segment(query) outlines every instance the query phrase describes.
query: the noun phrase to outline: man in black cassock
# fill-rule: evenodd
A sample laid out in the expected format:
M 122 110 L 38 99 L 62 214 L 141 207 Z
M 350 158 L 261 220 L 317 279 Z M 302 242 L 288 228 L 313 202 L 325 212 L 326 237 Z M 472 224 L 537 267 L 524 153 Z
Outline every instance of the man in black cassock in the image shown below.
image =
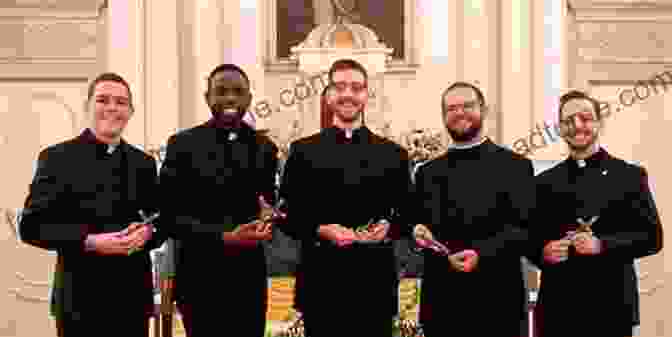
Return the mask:
M 167 234 L 181 243 L 177 256 L 175 284 L 175 296 L 183 316 L 187 333 L 191 337 L 199 337 L 220 333 L 225 335 L 263 337 L 265 329 L 267 302 L 267 270 L 265 254 L 261 241 L 270 240 L 272 235 L 269 226 L 256 220 L 261 210 L 260 198 L 272 204 L 274 200 L 278 149 L 269 138 L 258 133 L 242 120 L 251 102 L 250 82 L 246 74 L 237 65 L 225 64 L 214 69 L 208 77 L 208 87 L 205 98 L 212 112 L 212 118 L 203 124 L 171 136 L 168 142 L 166 158 L 162 166 L 160 175 L 163 198 L 161 210 Z
M 407 152 L 398 145 L 375 134 L 362 124 L 362 116 L 368 97 L 366 70 L 354 60 L 339 60 L 334 63 L 329 73 L 330 88 L 327 97 L 328 104 L 334 113 L 334 126 L 292 143 L 281 183 L 281 197 L 286 199 L 289 212 L 289 225 L 281 228 L 289 235 L 302 241 L 301 258 L 303 275 L 302 296 L 306 336 L 313 337 L 332 335 L 391 336 L 393 317 L 398 312 L 397 293 L 397 274 L 394 251 L 391 241 L 407 230 L 402 218 L 402 206 L 406 204 L 410 181 Z M 369 223 L 368 231 L 359 233 L 355 230 Z
M 482 92 L 472 84 L 457 82 L 447 88 L 442 97 L 443 121 L 454 142 L 446 154 L 420 167 L 416 173 L 416 205 L 414 234 L 419 245 L 426 246 L 428 238 L 440 242 L 451 251 L 447 256 L 430 250 L 426 253 L 421 297 L 420 322 L 427 337 L 446 336 L 520 336 L 520 322 L 525 319 L 526 303 L 524 284 L 521 269 L 521 260 L 528 235 L 529 215 L 534 203 L 533 167 L 531 161 L 505 148 L 498 146 L 482 134 L 482 124 L 488 109 Z
M 647 172 L 644 168 L 611 156 L 598 142 L 599 133 L 603 125 L 600 103 L 581 91 L 571 91 L 561 97 L 559 113 L 561 132 L 570 149 L 570 156 L 556 166 L 540 174 L 537 179 L 538 214 L 535 219 L 533 260 L 543 269 L 539 298 L 535 313 L 538 336 L 632 336 L 634 326 L 639 325 L 639 297 L 637 279 L 633 264 L 635 259 L 656 254 L 662 249 L 663 232 L 658 213 L 649 186 Z
M 35 176 L 25 203 L 20 225 L 21 239 L 30 245 L 58 252 L 51 302 L 51 310 L 56 319 L 59 336 L 148 336 L 149 315 L 154 311 L 151 261 L 149 251 L 159 246 L 163 241 L 154 231 L 152 223 L 143 224 L 139 210 L 150 216 L 159 209 L 155 200 L 157 192 L 157 168 L 153 158 L 123 140 L 121 134 L 133 113 L 132 98 L 128 83 L 117 74 L 104 73 L 91 82 L 88 92 L 87 111 L 93 115 L 94 124 L 76 138 L 51 146 L 40 152 Z

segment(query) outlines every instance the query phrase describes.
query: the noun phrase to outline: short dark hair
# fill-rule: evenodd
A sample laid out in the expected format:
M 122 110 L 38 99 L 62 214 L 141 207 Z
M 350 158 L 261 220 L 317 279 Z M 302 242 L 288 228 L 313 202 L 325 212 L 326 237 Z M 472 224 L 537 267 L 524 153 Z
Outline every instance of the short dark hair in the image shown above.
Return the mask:
M 446 112 L 445 111 L 445 105 L 444 101 L 449 92 L 455 89 L 460 88 L 467 88 L 471 89 L 475 92 L 481 108 L 485 105 L 485 97 L 481 89 L 471 83 L 458 81 L 453 83 L 446 89 L 444 91 L 441 97 L 441 103 L 442 111 Z
M 231 71 L 238 72 L 245 80 L 249 88 L 250 84 L 250 83 L 248 75 L 238 66 L 234 64 L 221 64 L 214 69 L 212 70 L 207 79 L 207 91 L 208 93 L 211 87 L 211 83 L 212 79 L 217 73 L 225 71 Z
M 131 110 L 134 110 L 132 95 L 131 89 L 128 83 L 123 77 L 116 73 L 110 72 L 106 72 L 99 75 L 89 83 L 87 94 L 87 101 L 90 101 L 94 94 L 96 87 L 98 83 L 108 81 L 120 83 L 125 86 L 128 92 L 129 100 L 129 105 Z
M 565 104 L 571 100 L 576 99 L 583 99 L 588 100 L 592 104 L 598 119 L 601 120 L 602 118 L 600 111 L 600 104 L 597 100 L 586 93 L 582 91 L 578 90 L 572 90 L 560 96 L 560 100 L 558 111 L 558 120 L 561 121 L 562 119 L 562 110 Z
M 328 78 L 330 83 L 334 82 L 333 81 L 333 76 L 336 71 L 351 69 L 357 70 L 363 74 L 365 82 L 368 82 L 368 75 L 366 70 L 362 64 L 354 60 L 350 59 L 339 59 L 334 62 L 331 67 L 328 74 Z

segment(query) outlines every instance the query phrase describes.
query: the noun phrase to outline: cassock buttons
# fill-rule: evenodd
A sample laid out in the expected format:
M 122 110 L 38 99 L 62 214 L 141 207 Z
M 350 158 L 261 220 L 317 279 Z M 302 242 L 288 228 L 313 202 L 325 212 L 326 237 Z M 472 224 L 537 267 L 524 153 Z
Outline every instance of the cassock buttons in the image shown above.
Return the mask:
M 228 140 L 231 141 L 235 141 L 237 138 L 237 134 L 233 132 L 231 132 L 228 137 Z

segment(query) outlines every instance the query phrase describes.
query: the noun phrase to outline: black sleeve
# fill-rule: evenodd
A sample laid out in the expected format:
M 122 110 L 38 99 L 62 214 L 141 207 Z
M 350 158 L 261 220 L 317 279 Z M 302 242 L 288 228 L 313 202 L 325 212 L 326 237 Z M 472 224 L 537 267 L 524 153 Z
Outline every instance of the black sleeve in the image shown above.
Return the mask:
M 415 168 L 413 190 L 413 196 L 409 203 L 409 223 L 428 225 L 431 231 L 433 205 L 434 199 L 430 187 L 431 181 L 428 181 L 427 166 L 421 164 Z
M 276 145 L 269 141 L 270 142 L 261 144 L 259 154 L 262 157 L 258 159 L 263 163 L 259 167 L 260 176 L 257 177 L 258 187 L 257 186 L 258 193 L 262 195 L 269 204 L 274 205 L 277 200 L 276 194 L 277 188 L 276 180 L 279 167 L 278 153 L 278 149 Z
M 391 182 L 395 187 L 395 191 L 391 195 L 392 200 L 393 216 L 388 220 L 392 223 L 391 234 L 391 239 L 411 238 L 414 225 L 413 218 L 413 208 L 412 204 L 413 194 L 413 186 L 411 178 L 411 174 L 408 153 L 403 147 L 400 151 L 400 159 L 398 162 L 398 166 Z
M 161 215 L 160 219 L 161 226 L 161 230 L 165 231 L 165 235 L 176 240 L 203 240 L 210 241 L 223 239 L 222 234 L 221 225 L 213 224 L 204 224 L 197 218 L 190 214 L 184 214 L 183 198 L 188 197 L 185 193 L 190 190 L 189 185 L 190 178 L 188 169 L 191 165 L 191 158 L 186 150 L 181 149 L 181 144 L 177 141 L 177 137 L 174 135 L 170 137 L 167 143 L 166 157 L 160 171 L 160 209 Z
M 159 211 L 159 197 L 160 193 L 159 188 L 159 179 L 157 171 L 158 171 L 156 161 L 152 159 L 148 159 L 148 167 L 146 170 L 146 175 L 144 185 L 147 190 L 143 191 L 144 198 L 143 202 L 145 206 L 143 210 L 148 217 Z M 150 250 L 158 248 L 164 243 L 167 238 L 166 232 L 161 230 L 161 216 L 153 223 L 155 230 L 151 239 L 145 244 L 144 249 Z
M 29 189 L 29 193 L 24 203 L 24 207 L 19 225 L 19 233 L 22 241 L 33 246 L 48 250 L 69 251 L 83 252 L 85 239 L 91 230 L 90 226 L 83 224 L 72 224 L 64 221 L 65 215 L 68 211 L 66 208 L 70 203 L 67 183 L 65 182 L 66 164 L 68 160 L 52 149 L 46 149 L 39 154 L 36 172 Z
M 317 230 L 319 225 L 308 220 L 309 214 L 304 210 L 300 209 L 302 203 L 301 199 L 305 190 L 302 186 L 300 177 L 305 174 L 311 174 L 308 172 L 309 166 L 304 165 L 303 155 L 299 144 L 291 143 L 289 154 L 283 169 L 283 173 L 280 188 L 280 197 L 285 200 L 288 217 L 286 224 L 280 227 L 280 230 L 292 239 L 304 242 L 313 242 L 317 240 Z
M 545 245 L 549 240 L 545 239 L 548 237 L 547 230 L 544 225 L 549 214 L 553 214 L 552 206 L 554 201 L 553 197 L 546 192 L 545 184 L 540 176 L 534 177 L 536 196 L 537 199 L 531 217 L 531 222 L 538 225 L 529 227 L 529 243 L 524 247 L 526 248 L 525 257 L 538 268 L 543 269 L 545 265 L 544 261 L 543 250 Z
M 639 177 L 637 185 L 629 194 L 630 205 L 628 210 L 623 210 L 628 213 L 625 220 L 629 230 L 601 237 L 603 248 L 602 255 L 613 257 L 620 257 L 628 259 L 635 259 L 656 254 L 663 248 L 663 231 L 657 208 L 650 190 L 647 171 L 643 168 L 640 168 Z
M 501 177 L 506 180 L 507 192 L 507 203 L 504 207 L 508 207 L 504 214 L 508 214 L 507 218 L 501 220 L 506 222 L 505 230 L 497 233 L 486 239 L 475 242 L 474 245 L 480 257 L 487 258 L 498 256 L 525 256 L 529 248 L 529 233 L 531 214 L 534 209 L 535 201 L 534 169 L 531 161 L 527 159 L 515 160 L 508 177 Z

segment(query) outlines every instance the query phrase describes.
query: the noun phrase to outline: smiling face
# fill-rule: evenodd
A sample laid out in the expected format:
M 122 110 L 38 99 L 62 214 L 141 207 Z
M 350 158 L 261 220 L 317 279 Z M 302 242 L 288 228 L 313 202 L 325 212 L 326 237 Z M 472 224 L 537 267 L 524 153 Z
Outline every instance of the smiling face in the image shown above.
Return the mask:
M 94 112 L 94 125 L 95 133 L 104 139 L 114 139 L 120 137 L 128 122 L 133 113 L 128 90 L 124 84 L 116 81 L 100 81 L 95 86 L 91 104 L 92 104 Z
M 251 95 L 249 85 L 243 76 L 239 72 L 232 70 L 225 70 L 215 73 L 210 82 L 210 87 L 205 96 L 207 103 L 215 117 L 224 121 L 233 121 L 242 119 L 250 105 L 251 101 Z
M 568 101 L 564 104 L 561 111 L 560 130 L 569 147 L 573 150 L 578 151 L 582 151 L 587 149 L 594 145 L 598 140 L 601 123 L 593 105 L 592 101 L 584 98 L 576 98 Z
M 472 88 L 462 87 L 458 87 L 448 91 L 443 100 L 443 118 L 445 126 L 452 139 L 457 142 L 467 142 L 472 140 L 479 135 L 482 128 L 484 117 L 478 95 Z
M 327 96 L 327 105 L 334 116 L 335 121 L 339 124 L 350 124 L 359 120 L 366 106 L 368 98 L 368 90 L 366 80 L 364 74 L 355 69 L 344 69 L 333 72 L 332 83 Z

